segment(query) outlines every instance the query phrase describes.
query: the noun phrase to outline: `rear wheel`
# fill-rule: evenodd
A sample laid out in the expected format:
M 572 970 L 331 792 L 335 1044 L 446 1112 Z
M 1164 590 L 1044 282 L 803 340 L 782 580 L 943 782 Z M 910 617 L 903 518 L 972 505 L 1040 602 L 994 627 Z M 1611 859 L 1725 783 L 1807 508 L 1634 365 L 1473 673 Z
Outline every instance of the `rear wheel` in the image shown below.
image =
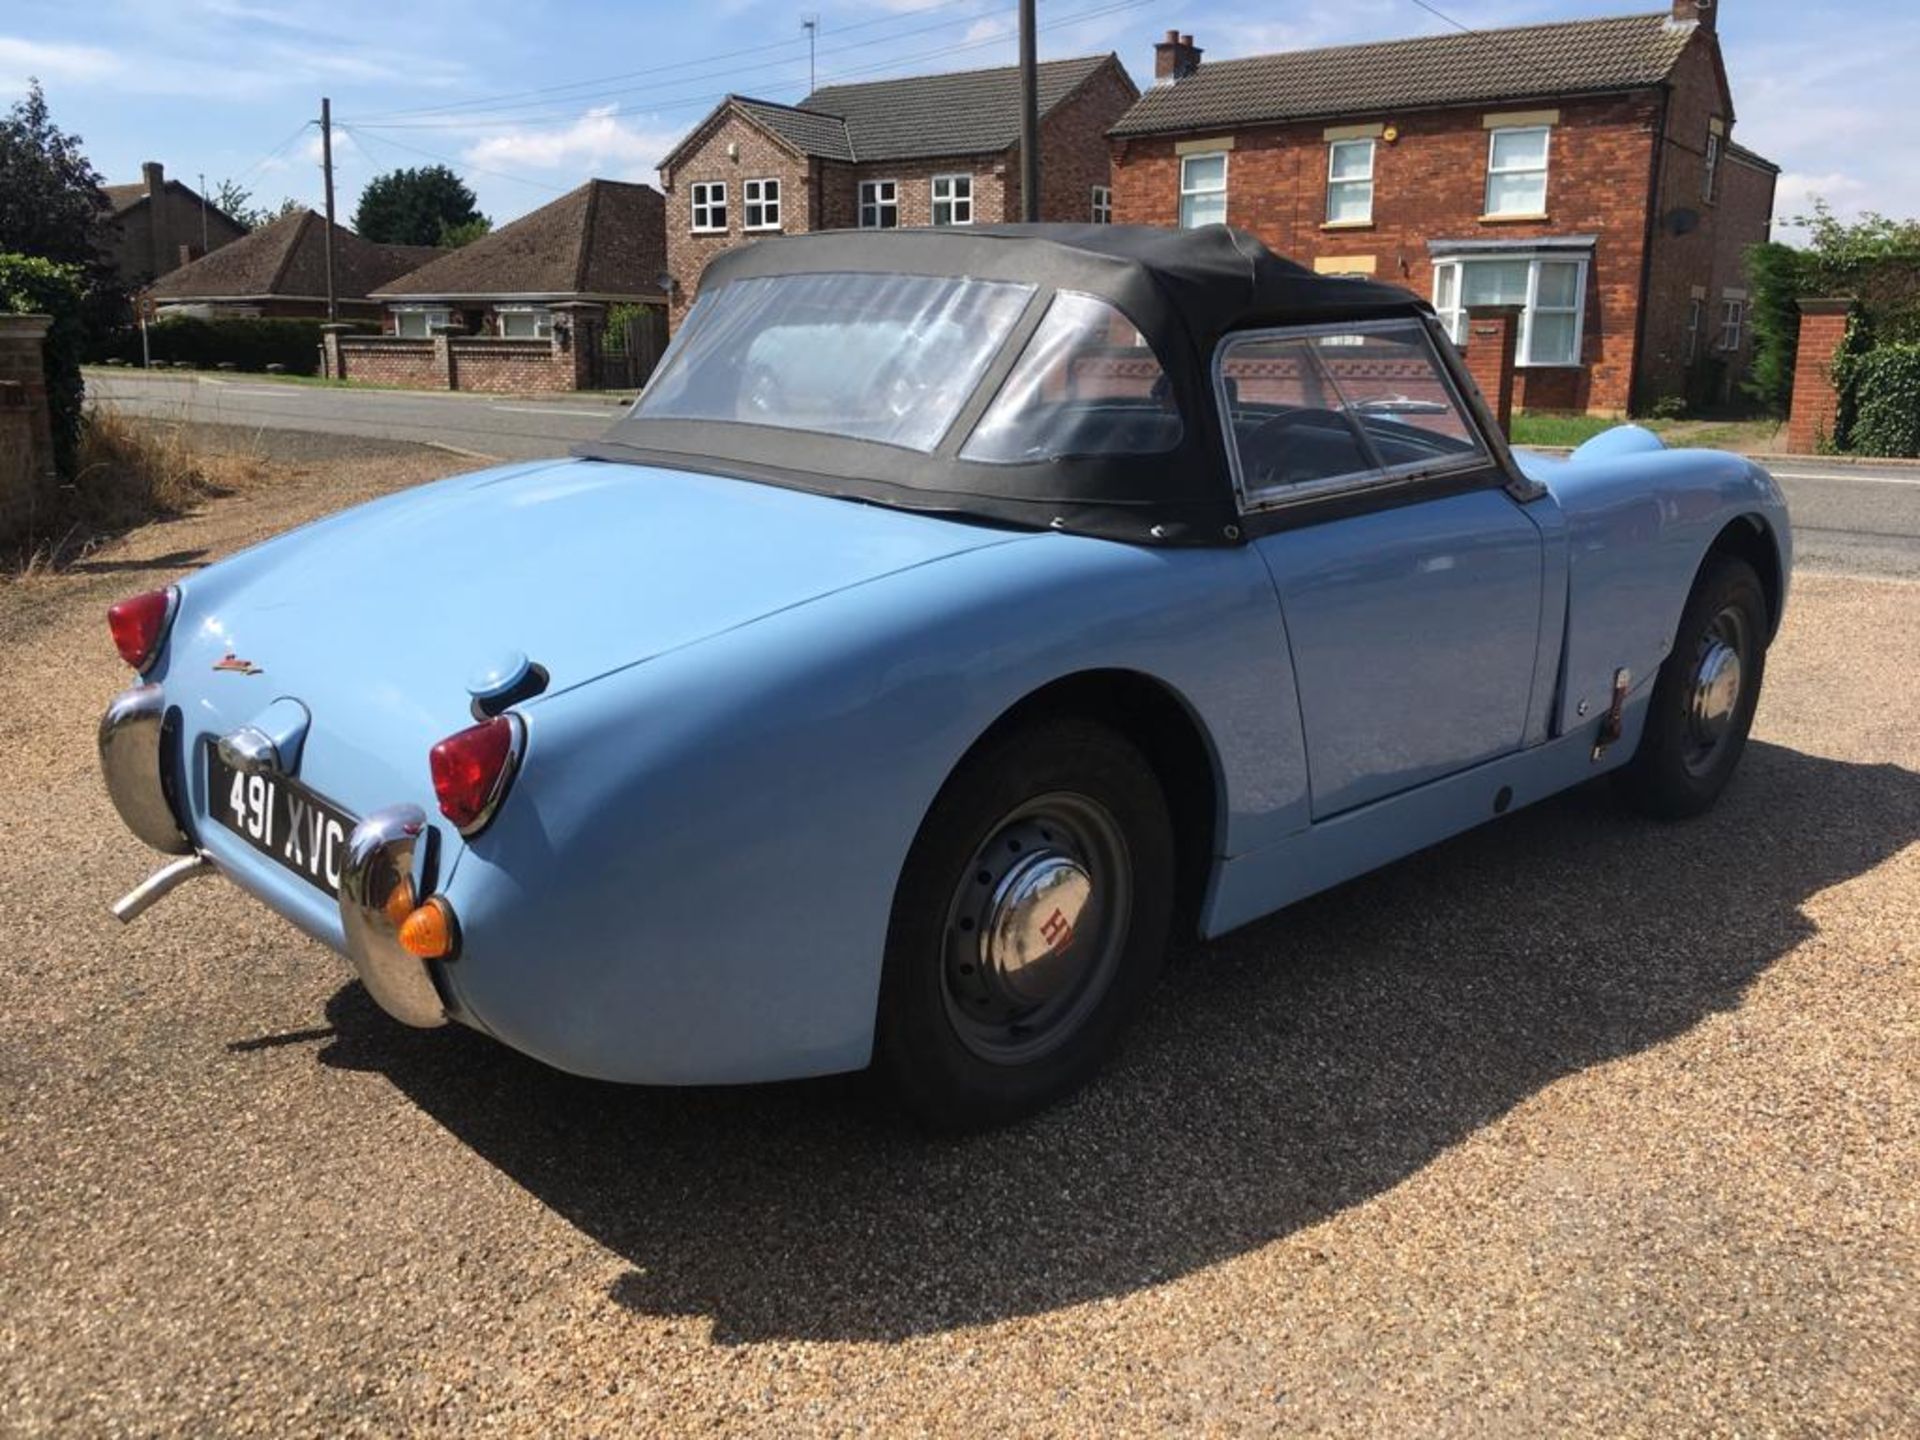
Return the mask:
M 1170 925 L 1174 874 L 1172 828 L 1158 780 L 1138 751 L 1119 734 L 1091 722 L 1062 718 L 996 739 L 965 760 L 941 791 L 910 852 L 893 908 L 878 1019 L 878 1061 L 907 1111 L 937 1128 L 970 1129 L 1004 1123 L 1072 1092 L 1099 1067 L 1158 972 Z
M 1708 810 L 1731 778 L 1744 748 L 1759 695 L 1766 655 L 1767 606 L 1759 579 L 1748 564 L 1729 555 L 1710 556 L 1686 605 L 1673 647 L 1658 673 L 1640 746 L 1620 777 L 1625 795 L 1640 809 L 1659 818 L 1685 818 Z

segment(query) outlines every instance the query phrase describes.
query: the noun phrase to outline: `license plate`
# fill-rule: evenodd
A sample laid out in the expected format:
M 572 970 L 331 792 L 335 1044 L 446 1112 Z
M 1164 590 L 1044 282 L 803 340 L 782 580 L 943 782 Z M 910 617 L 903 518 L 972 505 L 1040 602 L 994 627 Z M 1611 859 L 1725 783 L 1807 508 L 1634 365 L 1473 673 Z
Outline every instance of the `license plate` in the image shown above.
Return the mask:
M 237 772 L 222 761 L 215 745 L 207 745 L 209 811 L 214 819 L 259 851 L 330 896 L 337 895 L 349 835 L 356 822 L 353 817 L 285 775 Z

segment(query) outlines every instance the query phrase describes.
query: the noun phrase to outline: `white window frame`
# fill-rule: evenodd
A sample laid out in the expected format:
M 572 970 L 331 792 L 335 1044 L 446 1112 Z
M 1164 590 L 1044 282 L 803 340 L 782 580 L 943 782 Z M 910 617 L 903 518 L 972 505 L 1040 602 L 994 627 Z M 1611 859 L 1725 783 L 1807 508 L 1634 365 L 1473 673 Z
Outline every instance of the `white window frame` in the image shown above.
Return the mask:
M 1717 132 L 1710 129 L 1707 136 L 1703 157 L 1704 162 L 1701 197 L 1704 204 L 1714 204 L 1718 170 L 1722 152 L 1722 136 Z
M 394 309 L 396 338 L 431 339 L 436 327 L 445 327 L 450 324 L 452 311 L 449 307 L 409 306 Z M 418 335 L 407 335 L 406 322 L 417 317 L 422 320 L 422 332 Z
M 1374 171 L 1376 156 L 1376 141 L 1370 136 L 1329 141 L 1328 146 L 1327 177 L 1327 193 L 1324 220 L 1331 225 L 1367 225 L 1373 223 Z M 1337 218 L 1334 212 L 1335 187 L 1344 188 L 1364 186 L 1366 199 L 1365 214 L 1358 218 Z M 1334 173 L 1335 159 L 1342 147 L 1366 147 L 1367 161 L 1365 177 L 1353 176 L 1336 179 Z
M 726 233 L 729 227 L 727 182 L 723 180 L 690 183 L 690 232 L 701 234 Z M 720 222 L 714 224 L 714 213 L 717 208 Z
M 932 225 L 942 227 L 968 226 L 974 224 L 974 176 L 970 173 L 954 172 L 933 175 L 929 182 L 929 217 Z M 943 221 L 939 216 L 942 205 L 948 207 L 949 218 Z M 942 195 L 943 185 L 947 193 Z
M 530 304 L 494 306 L 495 313 L 499 323 L 499 333 L 502 338 L 518 338 L 551 339 L 553 330 L 553 313 L 550 307 Z M 513 337 L 508 335 L 506 325 L 507 315 L 532 315 L 534 322 L 534 332 L 532 336 Z
M 1417 330 L 1424 338 L 1427 354 L 1464 428 L 1479 444 L 1479 454 L 1438 462 L 1424 461 L 1383 468 L 1372 468 L 1248 491 L 1238 444 L 1231 433 L 1224 435 L 1232 478 L 1242 515 L 1274 510 L 1334 496 L 1417 483 L 1432 476 L 1484 467 L 1492 463 L 1493 450 L 1472 407 L 1467 403 L 1444 356 L 1439 353 L 1431 327 L 1416 320 L 1396 319 L 1267 328 L 1234 332 L 1218 343 L 1210 365 L 1220 423 L 1230 431 L 1231 403 L 1226 382 L 1226 366 L 1230 351 L 1238 345 L 1262 341 L 1357 335 L 1383 331 Z M 1325 378 L 1338 394 L 1338 381 L 1329 374 Z
M 1698 355 L 1699 343 L 1704 321 L 1704 300 L 1696 296 L 1689 299 L 1685 339 L 1684 357 L 1683 364 L 1690 366 L 1694 363 Z
M 1722 298 L 1721 303 L 1721 321 L 1718 348 L 1721 352 L 1730 354 L 1738 351 L 1743 341 L 1746 301 L 1738 298 Z
M 1211 196 L 1217 194 L 1221 197 L 1222 223 L 1227 218 L 1225 213 L 1231 163 L 1231 151 L 1223 149 L 1191 153 L 1180 156 L 1178 211 L 1178 226 L 1183 229 L 1196 228 L 1188 223 L 1187 211 L 1189 199 L 1201 196 Z M 1188 168 L 1194 161 L 1217 159 L 1221 162 L 1219 186 L 1204 188 L 1188 185 Z
M 1091 189 L 1090 204 L 1090 221 L 1095 224 L 1112 224 L 1112 190 L 1110 185 L 1093 185 Z
M 1552 125 L 1498 126 L 1489 131 L 1488 139 L 1486 184 L 1483 193 L 1483 216 L 1490 218 L 1525 218 L 1543 216 L 1547 213 L 1551 165 L 1551 145 Z M 1530 175 L 1535 173 L 1540 175 L 1540 204 L 1537 210 L 1515 211 L 1495 211 L 1492 207 L 1495 176 Z M 1496 169 L 1494 159 L 1499 137 L 1538 132 L 1544 139 L 1539 165 L 1510 165 Z
M 860 180 L 857 192 L 858 204 L 857 216 L 858 228 L 871 228 L 882 229 L 899 227 L 899 185 L 897 180 L 889 179 Z M 880 214 L 891 209 L 893 220 L 891 226 L 880 224 Z M 881 187 L 887 187 L 886 198 L 880 196 Z M 867 216 L 871 209 L 874 217 L 871 224 Z
M 1466 344 L 1467 308 L 1465 301 L 1465 266 L 1474 263 L 1528 263 L 1527 289 L 1516 346 L 1516 368 L 1571 368 L 1584 365 L 1584 328 L 1586 309 L 1586 291 L 1591 257 L 1584 252 L 1540 251 L 1500 252 L 1445 256 L 1435 262 L 1433 288 L 1435 308 L 1456 345 L 1464 350 Z M 1572 360 L 1535 360 L 1532 356 L 1532 321 L 1536 311 L 1541 264 L 1571 264 L 1577 267 L 1573 305 L 1544 307 L 1544 313 L 1574 315 Z M 1452 305 L 1441 308 L 1442 276 L 1446 271 L 1452 271 Z
M 782 203 L 781 182 L 778 177 L 760 177 L 743 180 L 743 230 L 751 232 L 777 231 L 782 228 L 781 207 Z M 758 223 L 753 218 L 756 208 L 762 213 Z

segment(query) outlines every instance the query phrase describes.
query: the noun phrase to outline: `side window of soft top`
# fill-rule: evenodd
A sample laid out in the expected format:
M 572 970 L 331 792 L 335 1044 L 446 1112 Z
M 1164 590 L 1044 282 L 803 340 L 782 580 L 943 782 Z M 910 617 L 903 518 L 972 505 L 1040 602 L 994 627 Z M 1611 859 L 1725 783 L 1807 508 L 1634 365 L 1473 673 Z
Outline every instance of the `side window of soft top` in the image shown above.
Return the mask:
M 1159 453 L 1175 449 L 1182 436 L 1182 421 L 1163 365 L 1140 331 L 1113 304 L 1088 294 L 1064 291 L 1055 295 L 1043 320 L 959 454 L 963 460 L 997 463 L 1028 463 L 1072 456 Z
M 1488 463 L 1490 455 L 1434 348 L 1428 327 L 1416 319 L 1252 332 L 1223 341 L 1216 366 L 1217 394 L 1235 464 L 1235 479 L 1246 508 L 1259 508 L 1435 470 L 1452 470 Z

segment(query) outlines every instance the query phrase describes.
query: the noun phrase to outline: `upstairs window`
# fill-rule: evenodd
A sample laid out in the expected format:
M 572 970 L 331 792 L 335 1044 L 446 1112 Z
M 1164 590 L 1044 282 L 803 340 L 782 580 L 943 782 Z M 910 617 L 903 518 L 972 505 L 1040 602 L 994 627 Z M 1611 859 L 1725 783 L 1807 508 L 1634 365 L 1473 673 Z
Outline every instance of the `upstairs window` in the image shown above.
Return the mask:
M 1112 192 L 1110 186 L 1096 185 L 1091 188 L 1091 222 L 1095 224 L 1112 224 Z
M 1544 216 L 1546 207 L 1550 128 L 1546 125 L 1496 129 L 1490 132 L 1488 173 L 1484 214 L 1491 217 Z
M 931 181 L 931 219 L 934 226 L 963 226 L 973 224 L 973 205 L 972 176 L 965 174 L 935 175 Z
M 1196 228 L 1204 225 L 1225 222 L 1228 152 L 1217 151 L 1186 155 L 1181 158 L 1179 218 L 1180 228 Z
M 746 230 L 753 231 L 779 230 L 781 226 L 781 204 L 780 181 L 776 178 L 747 179 L 743 186 L 744 220 Z
M 1739 299 L 1727 299 L 1722 302 L 1721 330 L 1718 348 L 1725 352 L 1736 352 L 1741 346 L 1743 335 L 1745 302 Z
M 858 224 L 860 228 L 895 228 L 899 225 L 898 182 L 891 180 L 873 180 L 860 182 L 859 191 Z
M 1350 139 L 1331 142 L 1329 149 L 1329 174 L 1326 219 L 1331 224 L 1359 224 L 1372 222 L 1373 190 L 1373 175 L 1375 143 L 1372 139 Z
M 691 204 L 691 229 L 697 233 L 725 232 L 728 226 L 726 182 L 696 182 L 690 186 Z
M 1702 201 L 1709 204 L 1714 201 L 1722 141 L 1721 136 L 1718 132 L 1710 130 L 1706 138 L 1703 161 Z

